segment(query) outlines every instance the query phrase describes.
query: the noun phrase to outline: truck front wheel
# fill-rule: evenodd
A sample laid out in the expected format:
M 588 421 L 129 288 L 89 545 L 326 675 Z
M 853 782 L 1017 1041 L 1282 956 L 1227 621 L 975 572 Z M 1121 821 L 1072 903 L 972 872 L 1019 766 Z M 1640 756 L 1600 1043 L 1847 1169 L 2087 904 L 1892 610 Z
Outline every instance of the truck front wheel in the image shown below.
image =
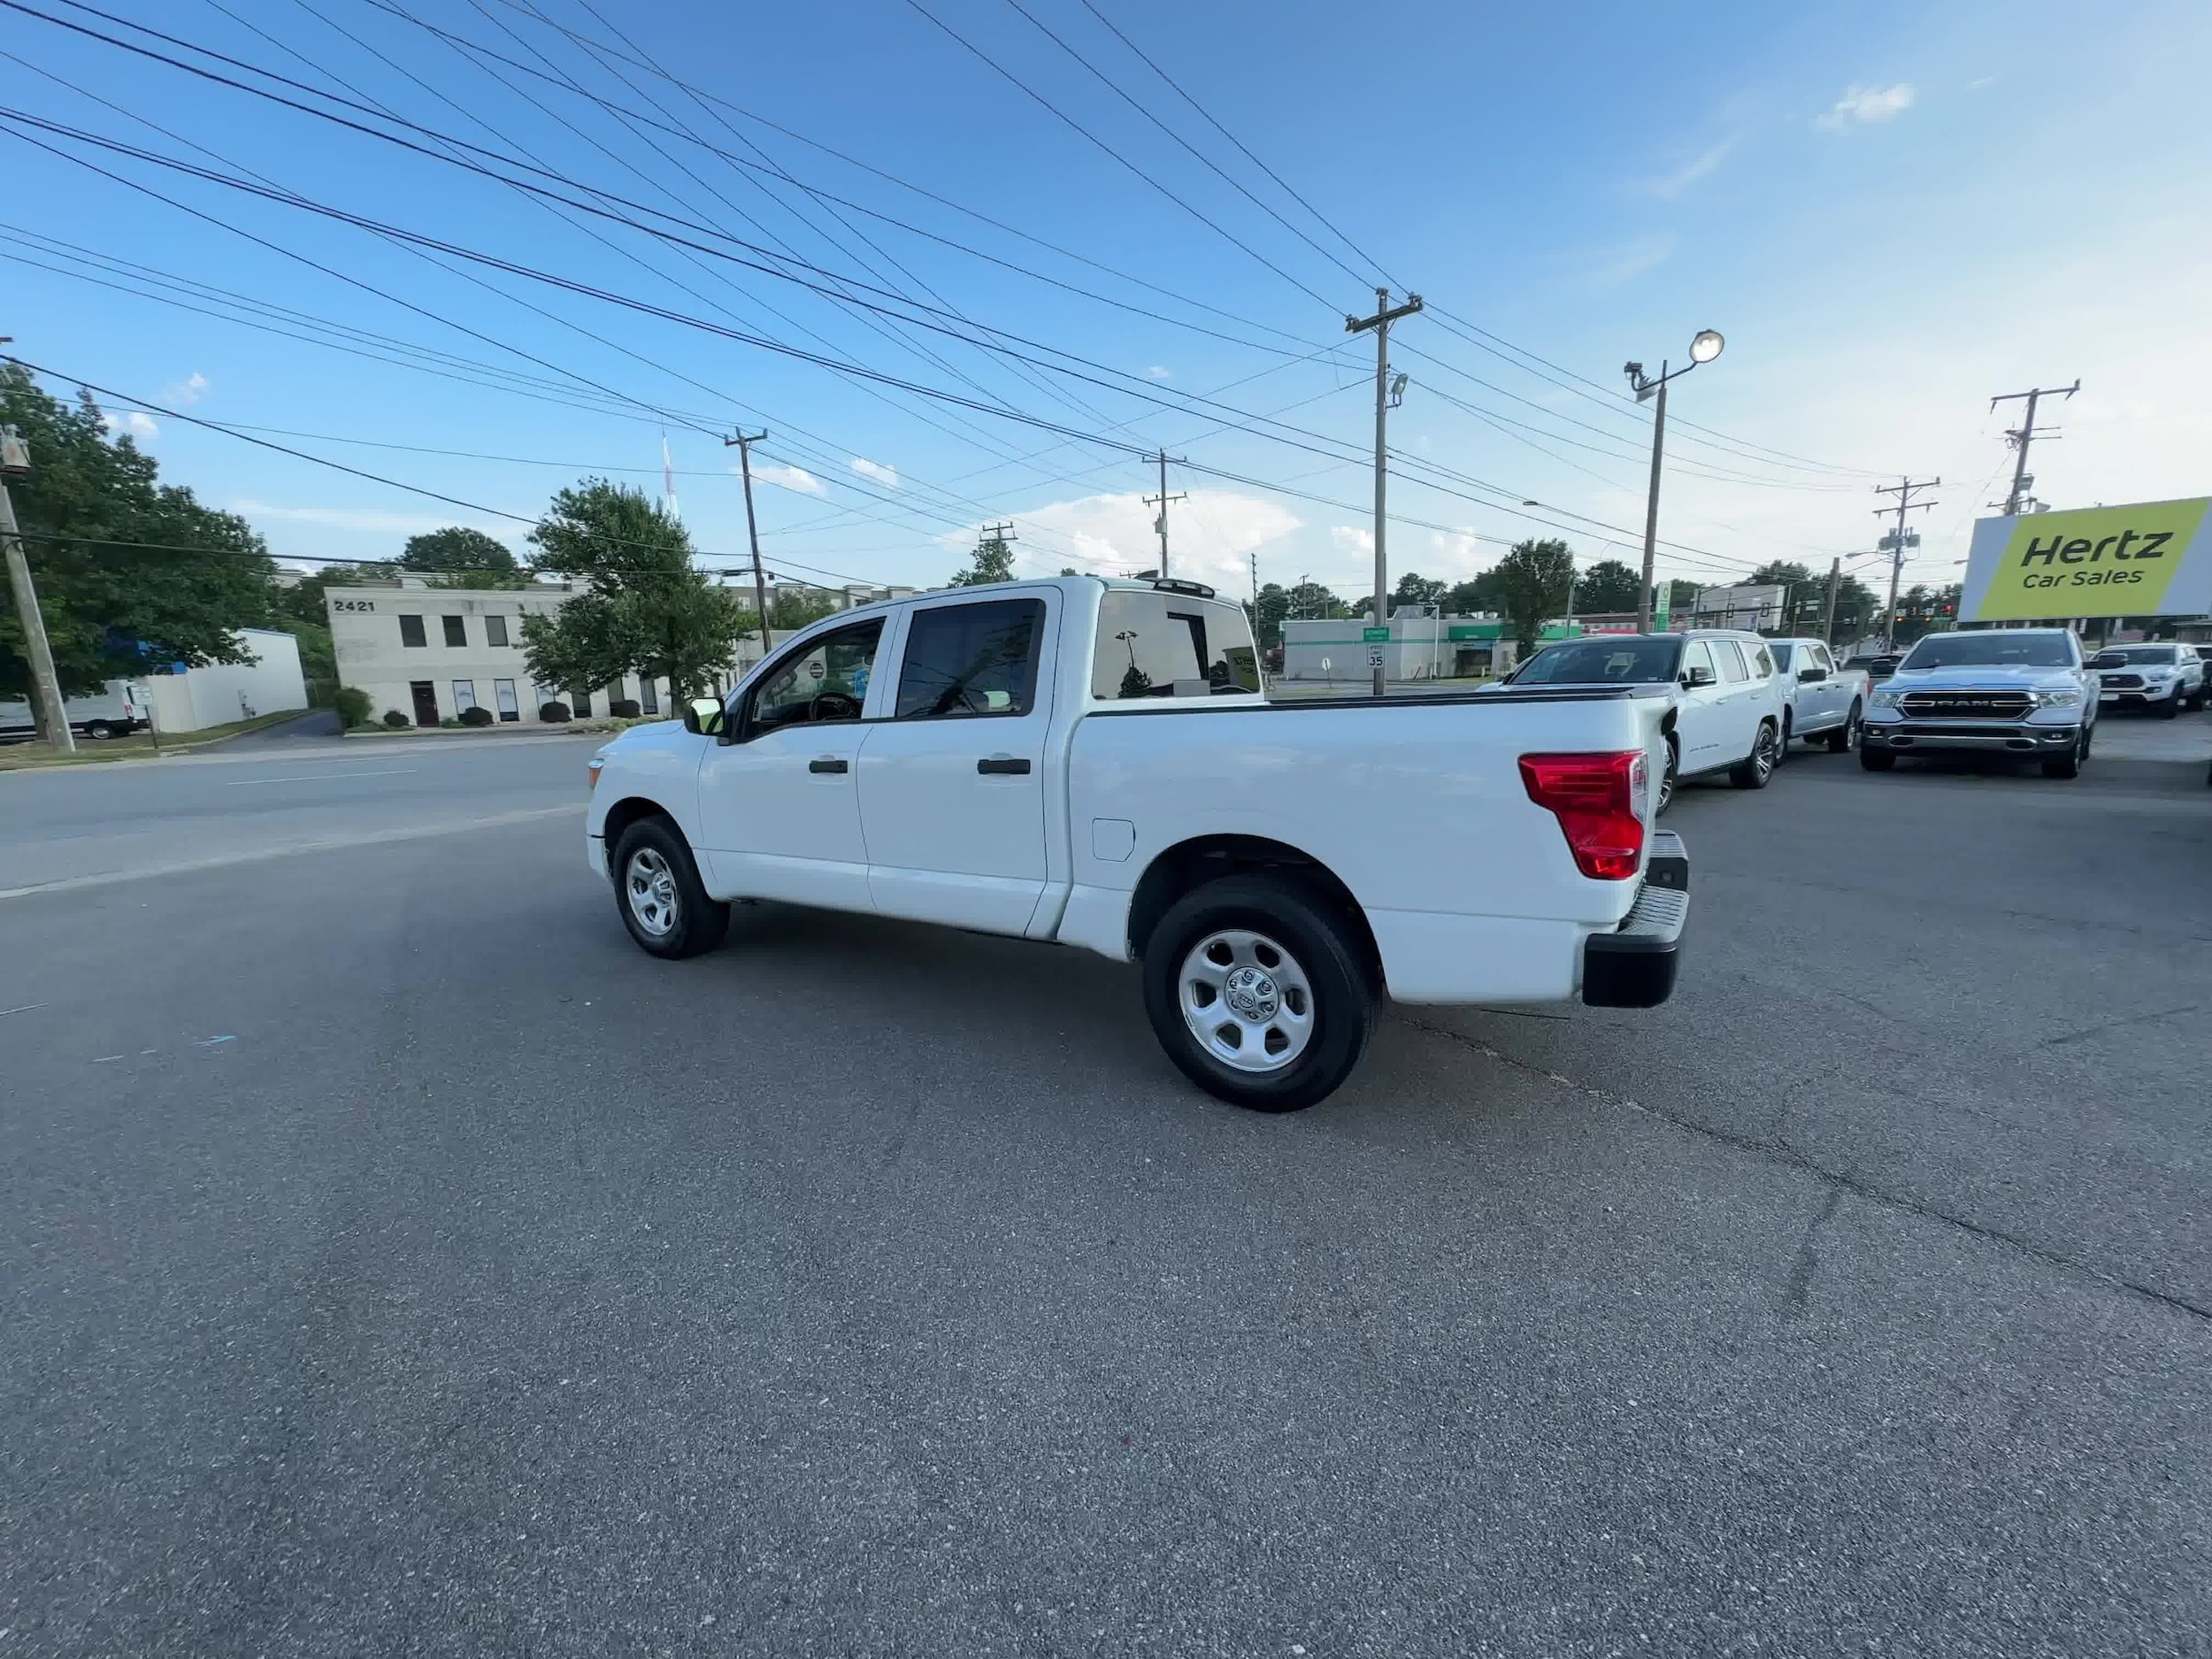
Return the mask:
M 1363 957 L 1325 896 L 1292 879 L 1255 875 L 1225 877 L 1186 894 L 1161 919 L 1143 949 L 1142 975 L 1147 1015 L 1167 1056 L 1194 1082 L 1223 1100 L 1256 1110 L 1283 1113 L 1310 1106 L 1334 1092 L 1361 1059 L 1373 1027 L 1377 995 Z
M 667 958 L 688 957 L 712 949 L 724 940 L 729 919 L 729 905 L 707 897 L 691 854 L 681 834 L 664 818 L 644 818 L 634 823 L 621 834 L 611 862 L 618 909 L 633 940 L 648 953 Z

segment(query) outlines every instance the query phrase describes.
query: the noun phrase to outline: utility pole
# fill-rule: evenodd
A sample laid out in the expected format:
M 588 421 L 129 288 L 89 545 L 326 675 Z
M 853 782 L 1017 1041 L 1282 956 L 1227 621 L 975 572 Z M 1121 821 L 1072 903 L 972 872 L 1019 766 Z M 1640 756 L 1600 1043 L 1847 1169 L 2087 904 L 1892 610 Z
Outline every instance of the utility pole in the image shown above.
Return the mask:
M 726 447 L 735 446 L 741 449 L 741 466 L 764 659 L 771 648 L 772 641 L 764 574 L 761 561 L 749 468 L 749 444 L 767 440 L 769 434 L 765 430 L 753 434 L 737 434 L 724 440 Z
M 2034 417 L 2040 396 L 2059 396 L 2070 399 L 2080 388 L 2079 378 L 2068 388 L 2033 388 L 2023 393 L 1999 396 L 1991 399 L 1992 411 L 2004 401 L 2026 400 L 2025 418 L 2018 428 L 2007 429 L 2006 439 L 2016 450 L 2015 475 L 2004 508 L 2006 517 L 2016 516 L 2020 512 L 2028 486 L 2033 481 L 2026 468 L 2030 446 L 2037 432 Z
M 1834 641 L 1834 626 L 1840 573 L 1840 556 L 1832 557 L 1832 567 L 1828 581 L 1823 637 L 1823 643 L 1832 648 Z
M 1160 540 L 1159 577 L 1164 579 L 1171 575 L 1168 523 L 1168 503 L 1187 499 L 1187 494 L 1179 493 L 1171 496 L 1167 490 L 1167 467 L 1171 459 L 1162 449 L 1157 457 L 1160 480 L 1158 495 L 1142 497 L 1147 504 L 1156 504 L 1159 509 L 1155 526 Z M 1182 464 L 1185 457 L 1175 457 L 1176 464 Z
M 1896 495 L 1896 505 L 1874 510 L 1878 518 L 1894 511 L 1897 524 L 1892 539 L 1892 570 L 1884 628 L 1885 650 L 1893 650 L 1898 588 L 1907 546 L 1906 515 L 1909 510 L 1932 508 L 1936 502 L 1914 500 L 1915 493 L 1940 486 L 1940 477 L 1917 482 L 1906 476 L 1897 487 L 1876 487 L 1876 493 Z
M 1625 363 L 1624 372 L 1639 403 L 1656 395 L 1638 614 L 1638 634 L 1649 634 L 1653 621 L 1656 527 L 1669 381 L 1718 357 L 1725 343 L 1719 332 L 1705 328 L 1694 336 L 1689 349 L 1690 361 L 1678 370 L 1663 360 L 1659 377 L 1647 376 L 1640 362 Z
M 1374 331 L 1377 341 L 1374 518 L 1373 524 L 1374 580 L 1374 625 L 1387 626 L 1387 567 L 1386 548 L 1386 415 L 1392 401 L 1387 354 L 1388 327 L 1394 320 L 1422 311 L 1424 303 L 1419 295 L 1409 295 L 1406 303 L 1394 309 L 1389 304 L 1389 288 L 1384 287 L 1376 288 L 1377 314 L 1363 319 L 1347 316 L 1346 330 L 1352 333 Z M 1372 670 L 1372 693 L 1379 697 L 1386 694 L 1386 669 L 1379 665 Z
M 33 695 L 48 744 L 63 753 L 74 753 L 75 748 L 37 596 L 5 482 L 6 477 L 28 472 L 28 453 L 12 427 L 0 428 L 0 549 L 4 551 L 16 611 L 22 624 L 31 675 Z

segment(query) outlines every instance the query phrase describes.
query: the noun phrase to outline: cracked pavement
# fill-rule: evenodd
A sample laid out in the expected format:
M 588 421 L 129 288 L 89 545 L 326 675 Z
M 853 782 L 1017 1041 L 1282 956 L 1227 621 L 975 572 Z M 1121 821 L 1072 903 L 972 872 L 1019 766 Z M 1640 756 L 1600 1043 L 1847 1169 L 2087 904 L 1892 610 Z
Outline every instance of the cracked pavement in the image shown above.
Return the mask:
M 1350 1087 L 1310 1113 L 1258 1118 L 1194 1094 L 1156 1051 L 1126 969 L 1015 941 L 760 907 L 710 958 L 664 965 L 634 952 L 561 818 L 404 841 L 375 838 L 403 818 L 365 780 L 300 787 L 319 836 L 365 826 L 362 845 L 0 900 L 0 1654 L 992 1655 L 2189 1654 L 2212 1643 L 2212 1301 L 2202 986 L 2212 963 L 2212 801 L 2201 787 L 1860 772 L 1848 757 L 1797 756 L 1763 794 L 1690 787 L 1672 816 L 1695 865 L 1691 950 L 1674 1002 L 1652 1012 L 1394 1009 Z M 393 783 L 457 818 L 534 809 L 575 772 L 576 750 L 549 744 L 474 770 L 457 754 Z

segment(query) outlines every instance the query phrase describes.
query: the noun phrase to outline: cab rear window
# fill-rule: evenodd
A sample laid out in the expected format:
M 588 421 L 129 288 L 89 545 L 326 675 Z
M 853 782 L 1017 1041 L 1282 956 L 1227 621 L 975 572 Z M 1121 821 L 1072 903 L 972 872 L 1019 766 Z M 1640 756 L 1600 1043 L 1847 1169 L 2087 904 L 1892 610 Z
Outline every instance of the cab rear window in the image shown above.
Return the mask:
M 1248 693 L 1261 689 L 1250 626 L 1241 608 L 1233 603 L 1157 590 L 1109 589 L 1102 600 L 1094 664 L 1093 695 L 1103 701 Z

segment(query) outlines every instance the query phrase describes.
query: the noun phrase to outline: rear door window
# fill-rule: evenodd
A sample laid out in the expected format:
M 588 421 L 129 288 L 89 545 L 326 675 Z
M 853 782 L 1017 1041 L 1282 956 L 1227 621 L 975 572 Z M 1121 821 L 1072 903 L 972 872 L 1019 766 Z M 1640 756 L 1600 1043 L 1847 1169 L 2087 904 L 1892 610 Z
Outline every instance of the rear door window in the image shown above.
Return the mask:
M 1112 700 L 1256 692 L 1261 687 L 1250 626 L 1241 608 L 1233 603 L 1158 590 L 1109 589 L 1102 600 L 1094 663 L 1093 696 Z
M 1714 656 L 1719 666 L 1721 680 L 1724 683 L 1741 683 L 1748 678 L 1742 652 L 1735 641 L 1724 640 L 1711 641 Z
M 1041 600 L 1026 599 L 933 606 L 916 610 L 910 615 L 894 718 L 898 719 L 1025 714 L 1033 707 L 1045 607 Z

